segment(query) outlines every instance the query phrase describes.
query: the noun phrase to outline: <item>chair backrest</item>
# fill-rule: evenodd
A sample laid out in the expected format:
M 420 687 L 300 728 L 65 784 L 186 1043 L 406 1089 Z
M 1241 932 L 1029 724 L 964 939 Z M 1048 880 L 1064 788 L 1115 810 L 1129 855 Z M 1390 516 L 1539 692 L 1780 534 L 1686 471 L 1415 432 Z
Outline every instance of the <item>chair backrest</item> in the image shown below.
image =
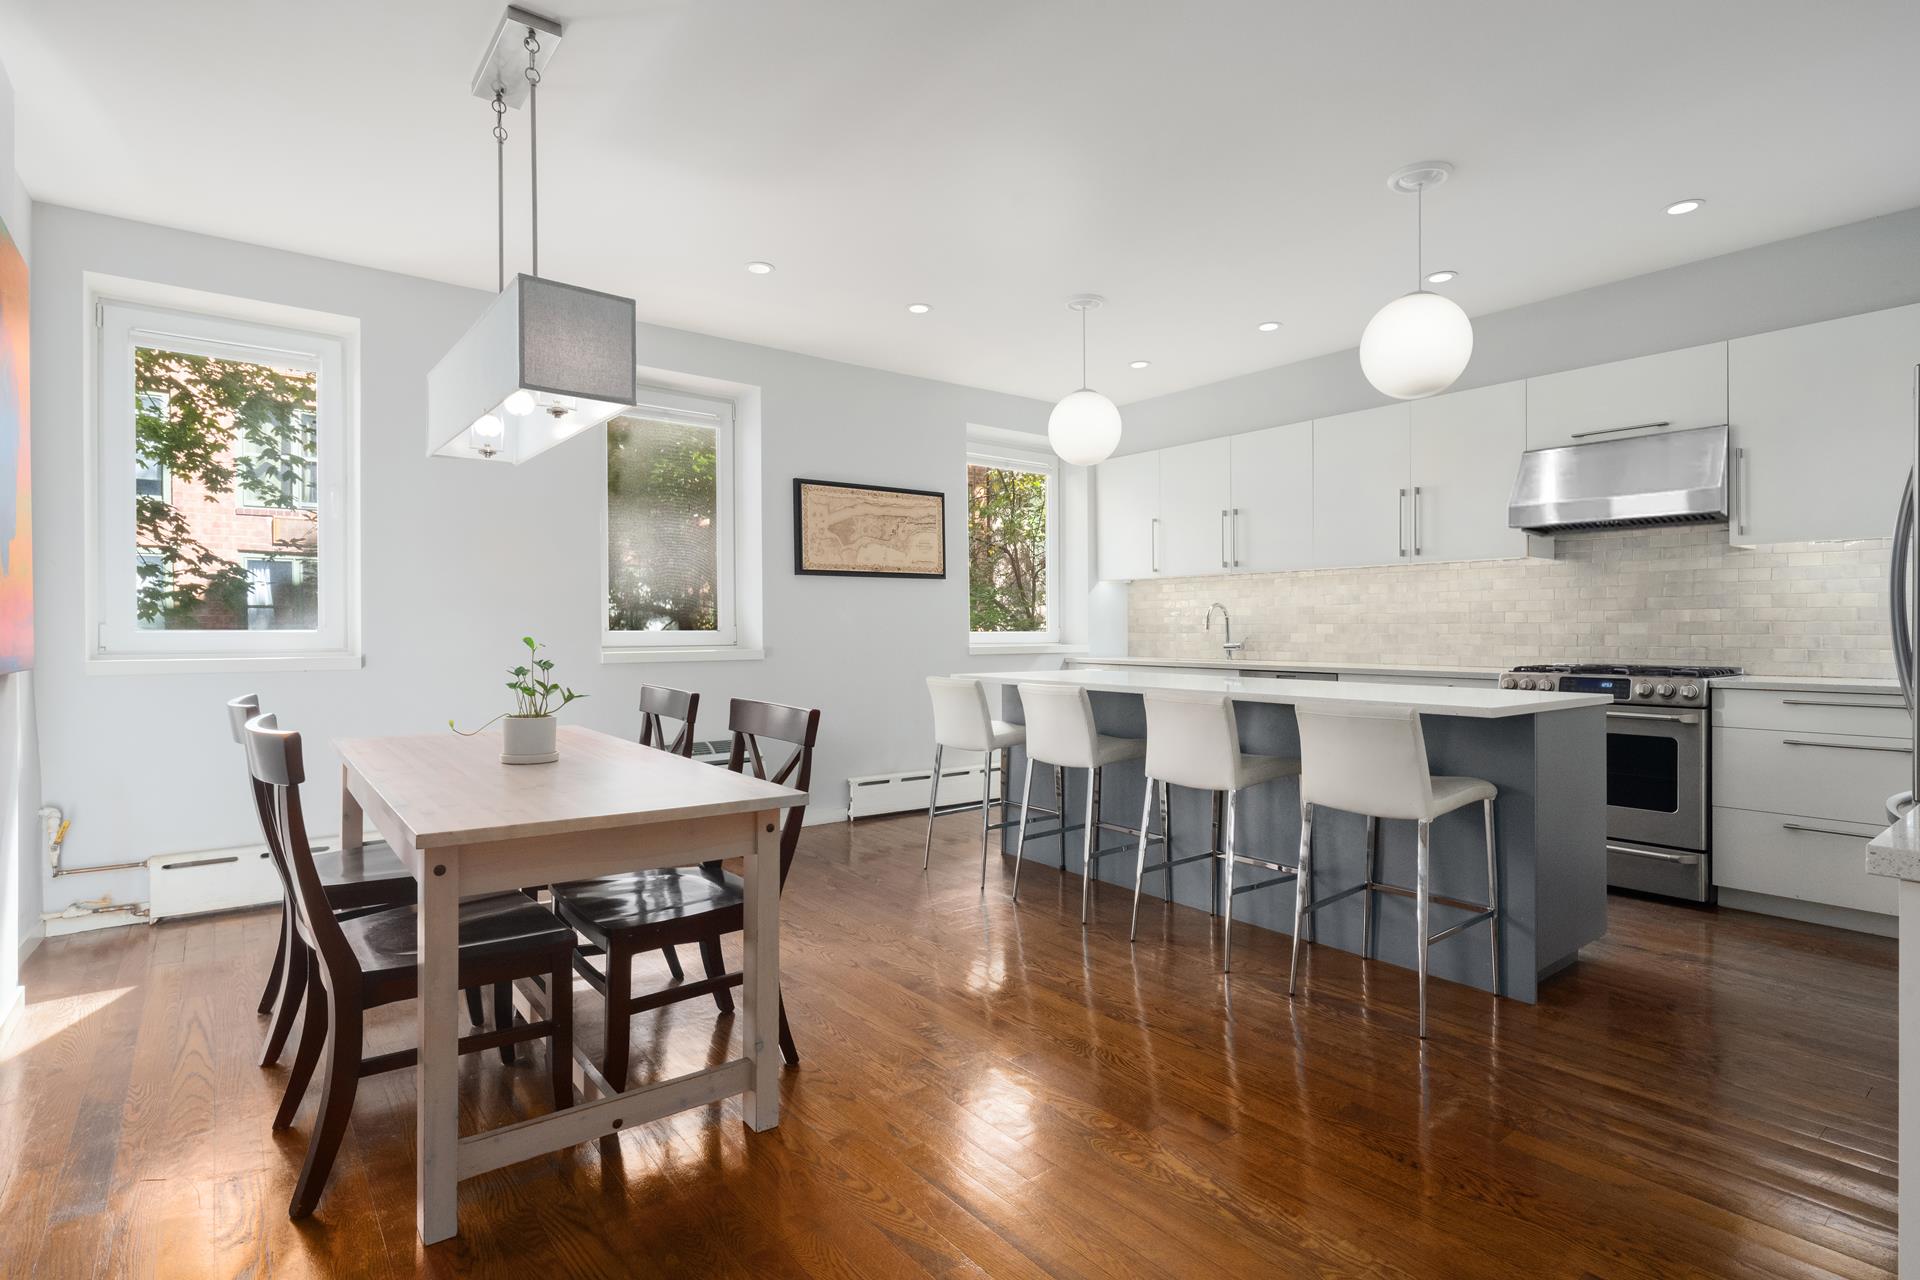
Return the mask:
M 1041 763 L 1072 768 L 1094 767 L 1098 738 L 1091 701 L 1086 690 L 1077 686 L 1023 683 L 1018 686 L 1026 727 L 1026 750 L 1032 759 Z
M 1301 745 L 1301 802 L 1389 819 L 1430 820 L 1433 788 L 1419 713 L 1410 707 L 1385 705 L 1302 706 L 1295 708 Z
M 643 685 L 640 692 L 639 705 L 641 720 L 640 745 L 658 748 L 682 756 L 690 757 L 693 749 L 695 725 L 699 702 L 699 693 L 660 686 Z M 668 719 L 680 722 L 679 734 L 669 742 L 664 723 Z
M 941 746 L 971 751 L 988 751 L 992 749 L 992 717 L 983 683 L 977 680 L 935 676 L 926 678 L 933 705 L 936 743 Z
M 728 723 L 733 735 L 728 768 L 737 773 L 751 772 L 753 776 L 801 791 L 809 791 L 813 758 L 820 716 L 819 710 L 744 699 L 732 699 Z M 782 890 L 794 857 L 803 824 L 806 806 L 804 802 L 789 807 L 784 814 L 780 844 L 780 873 Z M 762 740 L 790 745 L 795 748 L 784 762 L 769 772 Z
M 300 785 L 305 779 L 300 734 L 278 728 L 276 716 L 265 714 L 248 721 L 244 729 L 250 775 L 260 790 L 272 834 L 268 845 L 288 894 L 296 931 L 319 955 L 331 984 L 354 980 L 359 971 L 326 896 L 309 846 L 300 797 Z
M 1223 696 L 1150 691 L 1144 695 L 1147 726 L 1146 774 L 1156 780 L 1191 788 L 1220 791 L 1230 790 L 1235 783 L 1240 745 L 1237 717 L 1231 700 Z
M 273 800 L 270 788 L 253 775 L 249 761 L 248 780 L 257 819 L 274 868 L 281 881 L 286 909 L 291 913 L 294 893 L 293 884 L 288 873 L 273 811 Z M 235 742 L 243 747 L 243 760 L 247 759 L 248 723 L 261 715 L 258 695 L 244 695 L 227 701 L 227 708 L 231 731 Z

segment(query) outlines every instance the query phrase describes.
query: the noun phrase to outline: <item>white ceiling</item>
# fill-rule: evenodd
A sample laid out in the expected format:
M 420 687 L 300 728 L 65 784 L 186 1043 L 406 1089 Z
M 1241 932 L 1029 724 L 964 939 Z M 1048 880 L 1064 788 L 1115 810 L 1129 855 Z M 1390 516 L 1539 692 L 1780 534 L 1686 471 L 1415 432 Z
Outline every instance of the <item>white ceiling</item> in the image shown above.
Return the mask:
M 1908 0 L 1606 0 L 1408 0 L 1312 5 L 1253 0 L 535 0 L 568 27 L 541 96 L 543 274 L 635 296 L 644 320 L 1050 400 L 1078 385 L 1077 327 L 1066 297 L 1099 291 L 1111 304 L 1092 316 L 1092 384 L 1125 402 L 1351 346 L 1372 310 L 1412 284 L 1413 201 L 1386 191 L 1385 175 L 1408 161 L 1445 158 L 1458 172 L 1426 202 L 1427 263 L 1463 272 L 1446 290 L 1475 315 L 1920 203 L 1920 5 Z M 492 0 L 172 0 L 0 0 L 0 52 L 18 96 L 20 174 L 35 198 L 491 289 L 494 279 L 494 172 L 488 108 L 466 86 L 502 6 Z M 510 114 L 510 268 L 524 267 L 525 113 Z M 1708 199 L 1702 213 L 1671 219 L 1662 208 L 1685 195 Z M 750 258 L 778 264 L 770 277 L 744 272 Z

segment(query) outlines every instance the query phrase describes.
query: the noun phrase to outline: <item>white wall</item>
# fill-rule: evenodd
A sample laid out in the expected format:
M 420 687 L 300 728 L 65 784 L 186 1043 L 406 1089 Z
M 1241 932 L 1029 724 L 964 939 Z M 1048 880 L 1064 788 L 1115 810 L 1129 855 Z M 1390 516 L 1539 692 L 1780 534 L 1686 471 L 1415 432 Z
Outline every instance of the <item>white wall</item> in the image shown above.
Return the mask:
M 646 681 L 700 690 L 703 736 L 721 736 L 730 695 L 821 706 L 824 736 L 813 781 L 820 813 L 844 808 L 846 776 L 918 765 L 929 753 L 931 726 L 922 679 L 929 672 L 1057 664 L 1058 658 L 969 657 L 961 500 L 967 424 L 1044 432 L 1046 404 L 647 325 L 638 332 L 641 364 L 757 387 L 762 423 L 764 661 L 600 665 L 598 439 L 580 439 L 516 469 L 424 457 L 425 375 L 489 299 L 481 292 L 43 204 L 35 206 L 33 325 L 37 418 L 35 502 L 39 518 L 41 744 L 45 797 L 74 820 L 63 860 L 81 866 L 258 840 L 221 703 L 249 691 L 306 735 L 315 829 L 333 829 L 335 757 L 320 745 L 337 736 L 442 731 L 449 716 L 481 721 L 498 711 L 500 675 L 524 633 L 547 641 L 564 680 L 592 696 L 566 713 L 574 720 L 623 735 L 635 731 L 634 692 Z M 82 273 L 88 270 L 358 317 L 361 331 L 364 670 L 297 674 L 102 676 L 83 670 Z M 941 582 L 798 577 L 792 573 L 791 480 L 797 475 L 946 490 L 949 576 Z M 62 878 L 47 885 L 48 910 L 107 892 L 127 901 L 145 898 L 144 871 Z
M 34 677 L 29 671 L 0 677 L 0 1026 L 4 1022 L 19 993 L 19 963 L 38 940 L 42 881 L 37 854 L 38 761 L 34 730 Z M 4 66 L 0 66 L 0 216 L 21 252 L 30 259 L 31 202 L 14 169 L 14 97 Z

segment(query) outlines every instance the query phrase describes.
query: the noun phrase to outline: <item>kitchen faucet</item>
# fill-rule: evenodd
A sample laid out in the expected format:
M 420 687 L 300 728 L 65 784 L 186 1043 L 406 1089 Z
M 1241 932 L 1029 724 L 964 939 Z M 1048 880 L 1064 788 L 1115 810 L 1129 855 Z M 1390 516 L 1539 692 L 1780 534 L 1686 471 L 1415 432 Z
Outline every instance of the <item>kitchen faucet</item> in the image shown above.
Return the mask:
M 1224 631 L 1223 652 L 1228 659 L 1234 658 L 1244 646 L 1244 642 L 1234 642 L 1232 635 L 1230 613 L 1223 604 L 1216 602 L 1208 608 L 1205 621 L 1205 628 L 1210 631 L 1212 618 L 1217 609 L 1223 620 Z

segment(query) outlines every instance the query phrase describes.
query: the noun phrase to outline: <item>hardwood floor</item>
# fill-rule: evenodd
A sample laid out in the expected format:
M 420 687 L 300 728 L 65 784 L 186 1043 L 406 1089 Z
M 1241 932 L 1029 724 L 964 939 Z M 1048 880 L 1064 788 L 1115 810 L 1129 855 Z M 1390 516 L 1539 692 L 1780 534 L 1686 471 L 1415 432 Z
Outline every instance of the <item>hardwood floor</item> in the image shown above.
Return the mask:
M 1330 950 L 1313 955 L 1306 996 L 1286 1000 L 1284 936 L 1238 932 L 1232 983 L 1220 980 L 1215 926 L 1202 912 L 1143 906 L 1140 945 L 1126 943 L 1127 897 L 1101 885 L 1091 929 L 1077 927 L 1079 880 L 1029 866 L 1017 909 L 1007 901 L 1008 862 L 978 891 L 977 828 L 964 814 L 943 820 L 931 875 L 919 871 L 923 818 L 809 829 L 786 896 L 783 967 L 802 1066 L 785 1074 L 782 1126 L 751 1135 L 731 1103 L 464 1183 L 459 1239 L 423 1251 L 414 1235 L 411 1072 L 368 1079 L 317 1217 L 297 1225 L 285 1216 L 313 1108 L 282 1136 L 267 1127 L 285 1072 L 253 1066 L 262 1023 L 253 1006 L 275 943 L 270 911 L 48 940 L 26 966 L 31 1002 L 0 1052 L 0 1275 L 19 1276 L 463 1275 L 1160 1277 L 1313 1275 L 1554 1277 L 1884 1276 L 1895 1267 L 1895 944 L 1766 918 L 1612 898 L 1610 934 L 1530 1007 L 1436 982 L 1429 1043 L 1413 1038 L 1413 975 Z M 635 1018 L 635 1082 L 724 1058 L 732 1025 L 703 1000 Z M 464 1129 L 545 1111 L 545 1063 L 530 1049 L 513 1069 L 484 1054 L 462 1061 Z M 413 1018 L 408 1004 L 369 1019 L 369 1053 L 407 1045 Z M 598 1001 L 582 984 L 576 997 L 582 1043 L 598 1043 Z

